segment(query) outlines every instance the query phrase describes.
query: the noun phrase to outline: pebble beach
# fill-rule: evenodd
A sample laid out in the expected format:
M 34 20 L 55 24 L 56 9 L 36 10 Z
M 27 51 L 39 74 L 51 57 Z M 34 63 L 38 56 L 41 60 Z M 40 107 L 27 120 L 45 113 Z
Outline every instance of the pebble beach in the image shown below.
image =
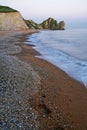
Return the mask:
M 0 32 L 0 130 L 87 130 L 87 88 L 82 84 L 68 76 L 65 72 L 61 70 L 57 67 L 42 59 L 35 57 L 37 55 L 41 55 L 37 51 L 32 48 L 33 45 L 29 45 L 25 44 L 27 36 L 28 35 L 30 35 L 35 32 L 33 31 L 28 32 L 24 31 L 26 32 Z

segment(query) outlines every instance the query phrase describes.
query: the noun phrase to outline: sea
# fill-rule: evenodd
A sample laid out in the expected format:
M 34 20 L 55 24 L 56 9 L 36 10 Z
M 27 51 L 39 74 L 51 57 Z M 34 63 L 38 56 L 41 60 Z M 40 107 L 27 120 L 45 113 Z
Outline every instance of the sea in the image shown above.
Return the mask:
M 28 36 L 26 43 L 27 44 L 35 45 L 34 48 L 35 49 L 39 52 L 40 52 L 41 56 L 36 56 L 39 58 L 45 59 L 51 63 L 64 71 L 70 76 L 75 79 L 79 81 L 87 87 L 87 29 L 68 29 L 66 30 L 56 30 L 50 31 L 52 30 L 39 31 L 39 33 L 35 33 L 31 35 Z

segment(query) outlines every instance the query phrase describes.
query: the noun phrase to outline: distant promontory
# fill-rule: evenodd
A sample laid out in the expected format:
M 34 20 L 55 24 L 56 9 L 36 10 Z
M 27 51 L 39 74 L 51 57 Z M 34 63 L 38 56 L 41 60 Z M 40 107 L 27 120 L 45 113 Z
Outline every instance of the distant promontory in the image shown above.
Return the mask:
M 30 29 L 44 29 L 57 30 L 65 30 L 65 22 L 64 21 L 60 21 L 58 24 L 57 20 L 56 20 L 52 18 L 48 18 L 48 19 L 39 24 L 36 23 L 32 20 L 25 20 L 25 21 L 27 25 Z
M 54 18 L 49 18 L 41 23 L 39 24 L 36 23 L 32 20 L 27 20 L 23 19 L 23 18 L 20 13 L 20 12 L 7 6 L 0 6 L 0 31 L 6 31 L 21 30 L 36 29 L 43 29 L 58 30 L 65 30 L 65 23 L 64 21 L 60 21 L 58 24 L 57 20 L 53 19 Z

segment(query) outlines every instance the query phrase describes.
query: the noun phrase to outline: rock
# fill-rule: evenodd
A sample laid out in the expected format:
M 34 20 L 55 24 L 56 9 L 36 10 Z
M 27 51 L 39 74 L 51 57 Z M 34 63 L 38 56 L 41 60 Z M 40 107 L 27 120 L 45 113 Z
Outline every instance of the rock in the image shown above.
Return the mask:
M 59 30 L 65 30 L 64 25 L 65 27 L 65 22 L 64 21 L 60 21 L 59 24 Z
M 31 29 L 39 29 L 43 27 L 40 27 L 40 25 L 36 23 L 32 20 L 25 20 L 26 23 L 30 30 Z
M 25 20 L 26 23 L 30 30 L 31 29 L 44 29 L 57 30 L 65 30 L 64 26 L 65 28 L 65 24 L 64 21 L 60 21 L 58 24 L 57 20 L 56 20 L 52 18 L 48 18 L 48 19 L 44 21 L 40 24 L 38 24 L 31 20 Z
M 58 25 L 57 21 L 52 18 L 48 18 L 48 19 L 42 22 L 41 25 L 43 28 L 44 29 L 45 29 L 58 30 Z
M 17 11 L 9 7 L 5 6 L 0 6 L 0 31 L 9 31 L 18 30 L 16 31 L 21 30 L 28 30 L 29 29 L 25 22 L 24 21 L 20 13 L 20 12 Z

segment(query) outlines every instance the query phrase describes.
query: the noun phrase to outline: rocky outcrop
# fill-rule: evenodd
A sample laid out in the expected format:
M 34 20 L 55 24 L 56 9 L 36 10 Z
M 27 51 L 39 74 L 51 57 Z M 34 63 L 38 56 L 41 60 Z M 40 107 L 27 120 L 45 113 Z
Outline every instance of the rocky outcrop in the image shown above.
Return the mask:
M 15 30 L 16 31 L 21 30 L 36 29 L 43 29 L 58 30 L 63 30 L 65 29 L 65 25 L 64 21 L 60 21 L 58 24 L 57 20 L 53 19 L 54 18 L 49 18 L 41 23 L 42 24 L 38 24 L 31 20 L 24 20 L 21 15 L 19 11 L 18 13 L 18 11 L 7 6 L 0 6 L 0 31 L 11 31 Z
M 48 18 L 48 19 L 44 21 L 40 24 L 38 24 L 31 20 L 25 20 L 26 23 L 30 29 L 45 29 L 58 30 L 65 30 L 65 22 L 64 21 L 60 21 L 58 24 L 57 20 L 56 20 L 52 18 Z
M 40 27 L 38 26 L 40 25 L 36 23 L 32 20 L 25 20 L 26 23 L 30 30 L 31 29 L 39 29 Z
M 58 29 L 58 25 L 57 21 L 52 18 L 48 18 L 48 19 L 42 22 L 41 25 L 44 29 L 48 29 L 55 30 L 56 29 L 57 30 Z
M 65 22 L 64 21 L 60 21 L 58 25 L 58 29 L 61 30 L 65 30 Z
M 25 30 L 29 29 L 22 17 L 20 13 L 20 12 L 17 11 L 8 7 L 2 6 L 0 6 L 0 31 L 6 31 L 21 30 Z

